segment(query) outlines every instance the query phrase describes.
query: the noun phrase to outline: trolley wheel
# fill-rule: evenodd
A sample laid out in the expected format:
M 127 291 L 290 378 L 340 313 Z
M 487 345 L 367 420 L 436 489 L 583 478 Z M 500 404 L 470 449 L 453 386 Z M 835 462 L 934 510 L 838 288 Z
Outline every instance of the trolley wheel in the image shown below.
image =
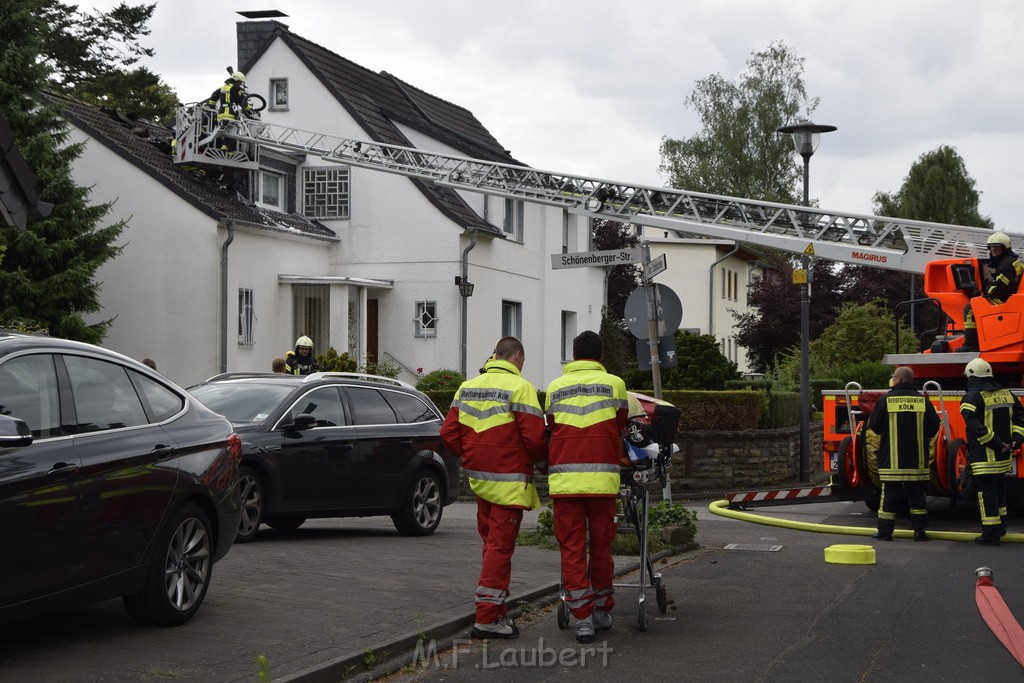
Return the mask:
M 560 597 L 557 612 L 557 625 L 560 630 L 567 628 L 570 622 L 569 614 L 569 610 L 565 602 Z
M 648 621 L 646 611 L 646 601 L 641 601 L 638 606 L 638 615 L 637 619 L 639 630 L 643 632 L 647 630 Z
M 664 614 L 667 612 L 668 606 L 667 590 L 663 584 L 660 577 L 655 579 L 654 583 L 657 605 L 660 613 Z

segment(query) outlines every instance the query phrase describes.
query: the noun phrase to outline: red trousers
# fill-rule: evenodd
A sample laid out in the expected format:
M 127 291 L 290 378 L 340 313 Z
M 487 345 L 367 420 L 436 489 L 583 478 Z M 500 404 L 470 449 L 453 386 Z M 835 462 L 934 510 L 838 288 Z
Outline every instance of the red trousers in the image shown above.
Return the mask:
M 489 502 L 477 497 L 477 528 L 483 542 L 483 554 L 481 570 L 475 599 L 476 622 L 482 624 L 495 623 L 501 617 L 506 616 L 505 600 L 508 596 L 511 573 L 511 562 L 523 515 L 523 509 L 504 507 Z
M 554 532 L 560 547 L 562 585 L 566 595 L 566 603 L 575 618 L 585 619 L 596 609 L 610 611 L 614 605 L 613 588 L 614 564 L 611 548 L 616 532 L 615 516 L 617 498 L 613 496 L 599 497 L 554 497 Z

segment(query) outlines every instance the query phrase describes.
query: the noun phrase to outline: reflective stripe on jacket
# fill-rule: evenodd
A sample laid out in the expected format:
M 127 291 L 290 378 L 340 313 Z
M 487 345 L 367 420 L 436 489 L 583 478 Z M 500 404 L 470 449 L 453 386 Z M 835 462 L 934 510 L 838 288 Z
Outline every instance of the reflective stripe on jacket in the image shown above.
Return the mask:
M 623 454 L 622 434 L 627 422 L 628 400 L 623 380 L 607 372 L 601 363 L 591 360 L 579 360 L 566 364 L 563 375 L 552 382 L 547 389 L 545 410 L 550 431 L 548 487 L 550 496 L 618 495 L 620 486 L 620 458 Z
M 452 452 L 459 457 L 474 494 L 487 501 L 499 505 L 529 509 L 539 507 L 540 503 L 533 477 L 534 464 L 546 464 L 547 446 L 544 420 L 535 387 L 522 377 L 515 365 L 503 360 L 490 360 L 485 365 L 485 373 L 461 384 L 441 429 L 441 437 Z
M 878 473 L 881 481 L 928 481 L 930 477 L 930 444 L 939 427 L 939 418 L 932 403 L 909 384 L 901 383 L 892 389 L 879 401 L 871 412 L 868 427 L 881 436 L 878 451 Z
M 968 457 L 973 475 L 1006 474 L 1011 470 L 1011 454 L 1004 451 L 1004 446 L 1010 444 L 1013 439 L 1024 440 L 1024 409 L 1016 397 L 1007 389 L 1003 388 L 992 378 L 977 378 L 969 383 L 968 389 L 961 401 L 960 410 L 964 418 L 968 443 Z

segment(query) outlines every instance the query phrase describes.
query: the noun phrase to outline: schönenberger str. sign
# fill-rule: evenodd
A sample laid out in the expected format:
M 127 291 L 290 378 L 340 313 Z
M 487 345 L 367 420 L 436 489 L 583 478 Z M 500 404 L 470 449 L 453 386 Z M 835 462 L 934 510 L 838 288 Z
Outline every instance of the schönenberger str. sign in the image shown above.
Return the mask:
M 595 266 L 605 266 L 634 265 L 641 264 L 643 258 L 641 248 L 631 249 L 609 250 L 589 252 L 566 253 L 552 254 L 552 269 L 558 269 Z

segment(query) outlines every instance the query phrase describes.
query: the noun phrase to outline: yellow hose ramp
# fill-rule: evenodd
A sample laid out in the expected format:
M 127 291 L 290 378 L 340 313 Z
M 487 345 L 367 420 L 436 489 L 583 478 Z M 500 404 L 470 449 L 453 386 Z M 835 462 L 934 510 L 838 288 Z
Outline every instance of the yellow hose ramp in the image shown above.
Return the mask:
M 819 533 L 839 534 L 870 537 L 877 530 L 873 528 L 844 526 L 795 521 L 765 516 L 743 511 L 730 509 L 728 500 L 722 499 L 711 503 L 708 508 L 710 512 L 719 516 L 765 525 Z M 972 542 L 981 532 L 962 532 L 927 530 L 927 536 L 932 539 L 961 542 Z M 1024 543 L 1024 534 L 1010 533 L 1001 538 L 1002 543 Z M 893 538 L 913 539 L 913 531 L 908 529 L 898 529 L 893 532 Z

